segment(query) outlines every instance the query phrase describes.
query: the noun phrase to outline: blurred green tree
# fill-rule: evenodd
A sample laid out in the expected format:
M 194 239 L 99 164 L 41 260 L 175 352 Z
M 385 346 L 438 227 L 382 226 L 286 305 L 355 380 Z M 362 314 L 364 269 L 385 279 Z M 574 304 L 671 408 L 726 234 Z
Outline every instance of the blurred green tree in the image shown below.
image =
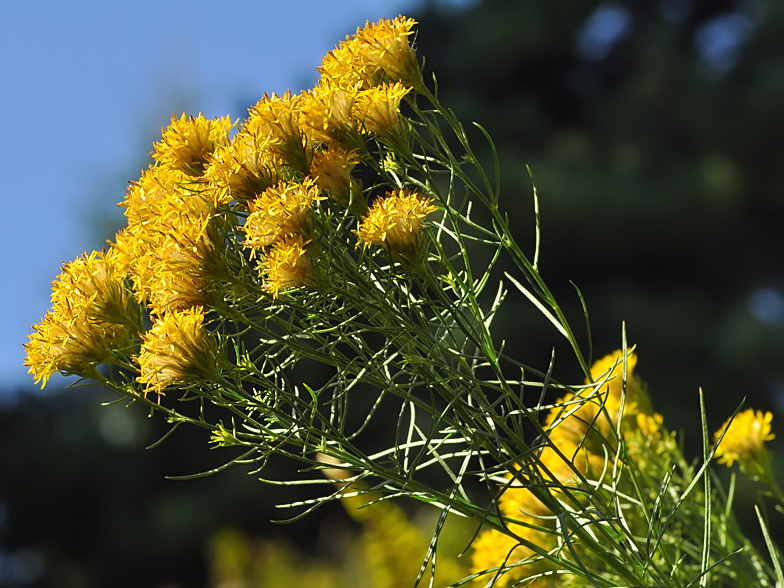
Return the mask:
M 437 78 L 443 102 L 452 106 L 461 120 L 475 120 L 490 132 L 501 159 L 502 199 L 522 205 L 508 207 L 520 241 L 533 243 L 531 185 L 525 165 L 530 165 L 539 190 L 543 231 L 542 271 L 552 284 L 562 286 L 561 300 L 573 299 L 576 317 L 582 311 L 568 281 L 576 282 L 587 300 L 597 357 L 620 344 L 621 322 L 626 320 L 629 342 L 639 345 L 640 370 L 655 393 L 654 400 L 675 429 L 695 425 L 698 386 L 705 388 L 714 427 L 747 396 L 752 404 L 780 409 L 784 401 L 784 281 L 779 257 L 784 249 L 784 168 L 779 164 L 784 123 L 784 8 L 777 2 L 662 0 L 650 3 L 616 1 L 566 4 L 542 1 L 488 0 L 451 13 L 433 1 L 419 14 L 418 51 Z M 546 328 L 519 314 L 507 320 L 504 335 L 530 361 L 539 354 L 539 366 L 547 362 Z M 476 149 L 484 144 L 477 131 Z

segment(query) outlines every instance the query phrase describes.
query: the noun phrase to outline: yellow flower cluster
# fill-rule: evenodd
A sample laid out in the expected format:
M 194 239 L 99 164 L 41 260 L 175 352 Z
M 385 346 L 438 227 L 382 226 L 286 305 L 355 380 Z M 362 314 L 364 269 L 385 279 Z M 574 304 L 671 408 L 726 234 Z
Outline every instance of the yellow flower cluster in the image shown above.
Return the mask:
M 405 129 L 402 125 L 399 108 L 401 100 L 411 89 L 403 86 L 399 81 L 393 84 L 383 84 L 358 94 L 354 107 L 355 116 L 362 124 L 365 130 L 389 141 L 394 144 L 397 138 L 405 134 Z
M 37 384 L 41 380 L 43 388 L 51 375 L 58 371 L 85 376 L 92 374 L 96 365 L 111 361 L 115 351 L 131 346 L 131 338 L 140 325 L 140 318 L 131 301 L 131 297 L 124 283 L 124 274 L 112 253 L 94 252 L 63 266 L 62 272 L 53 283 L 52 310 L 48 311 L 42 322 L 34 326 L 35 331 L 26 345 L 26 364 L 35 378 Z
M 288 287 L 305 286 L 316 288 L 321 284 L 310 260 L 306 255 L 308 243 L 304 241 L 301 235 L 287 236 L 276 243 L 263 260 L 261 266 L 267 277 L 266 287 L 275 299 L 278 295 L 280 290 Z
M 294 182 L 286 182 L 280 183 L 264 191 L 260 196 L 250 203 L 250 213 L 242 229 L 247 235 L 244 245 L 257 248 L 267 247 L 290 235 L 308 236 L 311 231 L 309 219 L 309 209 L 315 201 L 321 199 L 316 182 L 307 177 L 302 183 Z
M 543 427 L 547 434 L 547 444 L 542 447 L 533 466 L 535 473 L 524 473 L 539 478 L 559 500 L 568 489 L 578 487 L 586 480 L 599 480 L 605 473 L 608 452 L 618 446 L 613 437 L 619 419 L 622 419 L 622 433 L 628 442 L 640 435 L 644 441 L 658 436 L 662 416 L 649 413 L 649 402 L 640 380 L 632 374 L 638 358 L 631 352 L 626 356 L 626 390 L 624 395 L 622 351 L 617 351 L 596 362 L 591 369 L 592 382 L 587 380 L 585 390 L 579 394 L 570 394 L 558 400 L 555 407 L 546 416 Z M 472 571 L 478 573 L 503 566 L 512 566 L 500 576 L 495 585 L 501 587 L 546 571 L 548 566 L 532 549 L 506 534 L 493 530 L 484 530 L 476 539 L 472 556 Z M 498 506 L 510 530 L 519 537 L 548 551 L 557 546 L 557 532 L 552 515 L 544 504 L 529 490 L 513 480 L 499 497 Z M 546 576 L 542 576 L 527 586 L 547 586 Z
M 179 121 L 174 114 L 170 125 L 163 133 L 162 140 L 155 145 L 155 150 L 152 154 L 155 160 L 164 167 L 175 169 L 191 176 L 198 177 L 202 175 L 217 147 L 227 144 L 232 124 L 228 116 L 214 121 L 204 119 L 200 114 L 197 118 L 183 114 Z
M 308 141 L 306 135 L 300 128 L 300 116 L 299 97 L 287 92 L 281 98 L 274 94 L 270 97 L 265 95 L 249 112 L 249 116 L 244 125 L 244 130 L 251 135 L 265 137 L 267 141 L 265 147 L 270 151 L 272 156 L 278 158 L 297 172 L 301 174 L 307 174 L 310 166 L 312 143 Z
M 372 24 L 368 22 L 364 29 L 358 29 L 354 37 L 349 37 L 326 56 L 319 70 L 322 78 L 346 87 L 358 86 L 364 90 L 388 81 L 399 81 L 410 87 L 418 88 L 421 84 L 421 74 L 414 51 L 407 37 L 413 34 L 413 27 L 416 23 L 414 19 L 401 17 L 391 20 L 383 19 L 378 23 Z
M 360 162 L 354 151 L 349 152 L 336 145 L 331 145 L 327 150 L 320 150 L 315 152 L 311 163 L 311 173 L 320 189 L 334 197 L 338 203 L 344 206 L 350 206 L 353 197 L 356 201 L 362 200 L 360 187 L 356 180 L 351 177 L 351 171 Z M 363 214 L 365 210 L 358 211 Z
M 153 315 L 153 332 L 179 313 L 209 302 L 211 286 L 220 271 L 221 260 L 213 248 L 217 235 L 211 221 L 219 202 L 209 200 L 211 192 L 204 189 L 203 175 L 216 149 L 228 145 L 231 125 L 228 118 L 213 121 L 184 115 L 174 119 L 153 152 L 156 163 L 144 172 L 139 180 L 131 184 L 122 205 L 126 210 L 127 226 L 118 235 L 108 253 L 90 255 L 67 266 L 55 286 L 53 308 L 41 324 L 37 325 L 28 347 L 27 364 L 38 379 L 44 380 L 55 371 L 86 374 L 98 364 L 112 361 L 117 349 L 130 358 L 142 327 L 139 308 L 132 298 L 147 306 Z M 182 362 L 181 369 L 156 370 L 164 376 L 151 377 L 149 354 L 142 352 L 140 382 L 158 391 L 173 380 L 171 374 L 188 372 L 195 362 Z M 172 354 L 168 348 L 165 357 L 179 361 L 183 355 Z M 126 287 L 126 277 L 130 278 L 133 294 Z
M 416 265 L 421 259 L 423 253 L 420 226 L 427 215 L 436 210 L 432 200 L 417 193 L 402 189 L 387 194 L 385 198 L 376 200 L 360 223 L 357 232 L 361 242 L 365 245 L 372 244 L 379 245 L 386 249 L 393 258 L 410 265 Z
M 422 88 L 419 66 L 409 39 L 415 20 L 400 17 L 365 26 L 323 59 L 317 87 L 300 94 L 264 95 L 233 135 L 234 125 L 228 117 L 211 120 L 187 115 L 173 116 L 153 150 L 154 163 L 130 186 L 122 203 L 128 225 L 116 235 L 109 254 L 94 254 L 67 267 L 55 287 L 54 308 L 36 328 L 28 347 L 27 365 L 38 380 L 45 381 L 55 370 L 84 374 L 90 367 L 110 359 L 117 346 L 127 347 L 125 357 L 133 357 L 133 344 L 141 346 L 136 362 L 140 370 L 138 381 L 159 394 L 164 388 L 196 373 L 201 361 L 214 354 L 214 343 L 205 326 L 205 314 L 224 298 L 222 284 L 233 280 L 226 253 L 227 243 L 244 233 L 242 245 L 259 255 L 265 289 L 276 299 L 283 290 L 294 287 L 320 288 L 323 282 L 313 258 L 320 255 L 314 230 L 314 206 L 327 195 L 359 217 L 368 212 L 361 185 L 351 171 L 362 162 L 372 161 L 367 142 L 369 136 L 379 141 L 404 135 L 406 127 L 399 113 L 400 100 L 412 89 Z M 394 254 L 397 248 L 410 249 L 419 242 L 419 222 L 432 208 L 428 199 L 401 194 L 401 204 L 367 219 L 362 227 L 385 221 L 384 235 L 377 242 Z M 149 309 L 154 326 L 143 335 L 139 319 L 133 326 L 107 317 L 110 305 Z M 71 277 L 83 263 L 90 267 L 92 281 Z M 101 271 L 112 276 L 113 286 L 96 277 Z M 57 290 L 78 290 L 79 296 L 59 296 Z M 245 223 L 237 228 L 235 219 L 245 217 Z M 405 212 L 405 201 L 415 208 Z
M 282 161 L 269 147 L 271 138 L 243 128 L 233 138 L 229 144 L 217 150 L 212 157 L 210 165 L 205 172 L 205 180 L 212 201 L 219 205 L 227 205 L 233 200 L 241 207 L 246 205 L 259 194 L 277 183 L 282 177 Z
M 489 570 L 489 576 L 479 577 L 477 581 L 486 584 L 488 577 L 495 576 L 498 568 L 512 566 L 497 578 L 494 585 L 502 588 L 532 575 L 540 573 L 546 569 L 546 564 L 530 546 L 521 543 L 509 535 L 495 530 L 485 530 L 479 534 L 473 544 L 471 567 L 473 574 Z M 499 500 L 499 510 L 504 517 L 510 531 L 519 537 L 545 551 L 552 549 L 557 544 L 550 528 L 553 522 L 548 519 L 549 511 L 528 489 L 509 486 Z M 544 585 L 539 579 L 528 586 L 539 586 Z
M 312 238 L 311 207 L 321 198 L 316 180 L 306 176 L 302 181 L 281 182 L 267 189 L 248 204 L 250 213 L 241 229 L 246 235 L 244 246 L 252 248 L 252 254 L 258 250 L 262 251 L 261 268 L 266 275 L 265 287 L 276 299 L 281 289 L 300 286 L 318 288 L 320 280 L 307 254 L 307 247 Z
M 376 24 L 370 24 L 345 40 L 325 57 L 319 70 L 321 78 L 315 88 L 302 94 L 300 124 L 313 142 L 320 143 L 338 142 L 349 151 L 362 147 L 361 132 L 369 132 L 394 144 L 406 132 L 399 115 L 400 100 L 412 89 L 418 91 L 424 88 L 416 55 L 409 41 L 415 21 L 401 16 L 390 21 L 385 19 Z
M 138 359 L 140 367 L 140 375 L 136 380 L 146 385 L 145 395 L 152 390 L 160 396 L 164 388 L 173 383 L 185 382 L 210 375 L 210 370 L 215 364 L 217 357 L 217 351 L 214 341 L 204 329 L 205 316 L 202 307 L 195 307 L 183 310 L 174 310 L 163 315 L 148 332 L 142 335 L 143 341 Z
M 731 466 L 737 461 L 741 466 L 758 474 L 754 467 L 756 464 L 767 465 L 767 451 L 764 444 L 776 437 L 771 431 L 772 413 L 751 409 L 747 409 L 737 414 L 734 418 L 727 421 L 722 426 L 715 434 L 715 441 L 718 445 L 715 452 L 715 456 L 721 463 Z
M 127 227 L 118 234 L 113 245 L 120 255 L 132 280 L 137 299 L 148 306 L 157 317 L 169 310 L 187 308 L 194 305 L 209 303 L 211 271 L 220 264 L 214 251 L 215 236 L 210 221 L 215 209 L 200 194 L 189 189 L 189 179 L 182 172 L 163 166 L 154 166 L 145 171 L 140 180 L 129 187 L 126 199 L 121 205 L 126 208 Z
M 415 21 L 399 17 L 393 20 L 367 26 L 327 55 L 319 69 L 321 77 L 315 88 L 298 95 L 266 96 L 250 110 L 249 117 L 233 141 L 217 152 L 206 174 L 217 202 L 235 201 L 248 208 L 249 214 L 242 229 L 246 235 L 244 245 L 261 254 L 260 266 L 265 273 L 267 290 L 276 298 L 283 289 L 299 286 L 318 288 L 323 281 L 312 258 L 316 254 L 310 210 L 324 192 L 359 216 L 367 211 L 359 183 L 351 175 L 353 168 L 369 155 L 362 134 L 369 133 L 381 140 L 403 136 L 405 129 L 399 111 L 400 102 L 421 77 L 415 54 L 408 41 Z M 404 250 L 418 244 L 420 220 L 432 209 L 424 198 L 406 196 L 385 221 L 387 226 L 381 239 L 376 241 L 365 239 L 365 243 L 390 244 L 387 251 L 395 251 L 399 242 Z M 371 211 L 361 225 L 371 226 L 383 220 Z M 407 204 L 415 205 L 415 210 L 404 211 Z

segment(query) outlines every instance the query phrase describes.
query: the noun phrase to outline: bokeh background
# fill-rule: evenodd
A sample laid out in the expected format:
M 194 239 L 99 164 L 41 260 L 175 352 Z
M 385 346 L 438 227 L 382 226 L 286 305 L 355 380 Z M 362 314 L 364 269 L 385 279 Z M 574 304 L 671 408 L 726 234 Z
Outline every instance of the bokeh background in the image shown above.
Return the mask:
M 288 516 L 272 506 L 289 498 L 280 488 L 263 485 L 239 466 L 212 477 L 185 482 L 165 479 L 217 467 L 228 455 L 209 450 L 203 433 L 181 430 L 155 449 L 144 450 L 167 430 L 165 422 L 124 404 L 100 406 L 117 398 L 98 388 L 62 389 L 70 382 L 55 377 L 41 393 L 23 367 L 23 342 L 49 306 L 49 285 L 62 263 L 103 245 L 124 222 L 116 204 L 149 161 L 147 154 L 174 112 L 239 117 L 265 93 L 311 88 L 322 56 L 365 21 L 405 14 L 419 20 L 416 46 L 428 72 L 437 74 L 442 101 L 464 121 L 479 121 L 492 135 L 501 158 L 502 200 L 521 243 L 533 244 L 530 166 L 539 191 L 543 227 L 542 272 L 576 325 L 582 320 L 580 304 L 569 281 L 577 283 L 588 304 L 596 358 L 620 346 L 623 322 L 630 344 L 637 344 L 639 370 L 668 426 L 681 433 L 687 452 L 700 448 L 698 390 L 703 387 L 713 430 L 741 403 L 774 411 L 774 426 L 781 431 L 784 401 L 784 4 L 771 0 L 669 0 L 570 3 L 547 0 L 366 0 L 266 2 L 144 1 L 118 3 L 71 1 L 4 4 L 0 28 L 0 115 L 5 138 L 0 143 L 3 206 L 0 305 L 6 309 L 0 341 L 0 586 L 220 586 L 219 546 L 253 537 L 291 542 L 287 557 L 330 559 L 355 529 L 338 506 L 288 526 L 268 522 Z M 511 295 L 498 332 L 526 363 L 545 368 L 557 340 L 532 309 Z M 478 153 L 489 163 L 490 157 L 478 131 L 474 135 Z M 579 375 L 563 353 L 563 379 Z

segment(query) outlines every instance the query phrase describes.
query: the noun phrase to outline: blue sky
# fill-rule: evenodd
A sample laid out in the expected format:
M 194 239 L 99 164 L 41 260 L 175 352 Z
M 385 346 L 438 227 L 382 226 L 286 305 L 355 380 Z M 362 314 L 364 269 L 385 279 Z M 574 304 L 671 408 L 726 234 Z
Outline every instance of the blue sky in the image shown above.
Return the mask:
M 62 263 L 103 245 L 114 222 L 121 222 L 121 211 L 114 206 L 124 198 L 126 182 L 137 179 L 156 138 L 175 112 L 202 113 L 209 118 L 230 114 L 237 118 L 265 92 L 298 91 L 313 84 L 321 57 L 339 41 L 368 20 L 414 13 L 421 0 L 292 0 L 285 2 L 226 0 L 220 3 L 200 0 L 68 1 L 5 2 L 0 27 L 0 114 L 4 137 L 0 144 L 0 162 L 2 211 L 0 308 L 5 312 L 0 340 L 0 392 L 32 387 L 32 380 L 23 366 L 23 343 L 49 307 L 50 285 Z M 55 378 L 50 387 L 63 383 Z

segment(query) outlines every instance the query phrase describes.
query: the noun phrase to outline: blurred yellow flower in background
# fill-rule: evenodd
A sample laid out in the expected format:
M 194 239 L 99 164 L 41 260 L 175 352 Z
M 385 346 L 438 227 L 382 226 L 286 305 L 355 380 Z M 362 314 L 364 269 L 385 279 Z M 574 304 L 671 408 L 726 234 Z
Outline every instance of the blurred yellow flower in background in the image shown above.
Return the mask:
M 736 460 L 744 468 L 753 474 L 761 474 L 757 471 L 760 467 L 765 468 L 769 460 L 764 443 L 771 440 L 775 437 L 771 430 L 772 413 L 751 409 L 746 409 L 724 423 L 714 436 L 714 441 L 717 445 L 715 455 L 719 462 L 731 467 Z

